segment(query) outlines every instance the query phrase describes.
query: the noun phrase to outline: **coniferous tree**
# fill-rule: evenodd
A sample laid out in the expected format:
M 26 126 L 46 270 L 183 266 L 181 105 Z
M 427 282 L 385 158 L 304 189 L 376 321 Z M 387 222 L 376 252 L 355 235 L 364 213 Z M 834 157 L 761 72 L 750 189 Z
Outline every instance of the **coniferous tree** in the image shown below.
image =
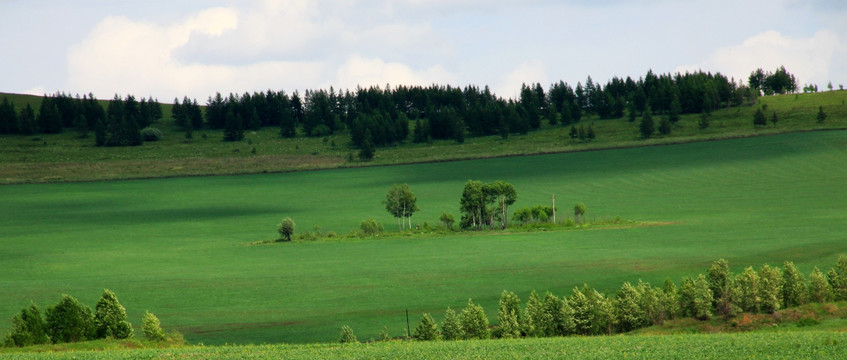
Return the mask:
M 159 319 L 153 314 L 148 311 L 146 311 L 142 319 L 142 332 L 147 340 L 158 341 L 164 341 L 166 338 L 164 332 L 161 327 Z
M 459 318 L 456 314 L 452 309 L 448 307 L 446 311 L 444 319 L 442 323 L 443 337 L 446 340 L 458 340 L 464 338 L 464 332 Z
M 491 336 L 488 328 L 489 322 L 482 307 L 473 303 L 471 299 L 469 299 L 466 308 L 461 311 L 460 319 L 465 339 L 487 339 Z
M 824 122 L 827 116 L 827 114 L 823 111 L 822 106 L 819 106 L 819 110 L 816 117 L 818 123 L 821 124 Z
M 19 117 L 19 130 L 20 134 L 26 135 L 30 135 L 35 133 L 37 128 L 36 121 L 35 113 L 33 109 L 30 104 L 26 104 Z
M 652 118 L 650 109 L 649 107 L 644 111 L 642 119 L 639 126 L 639 130 L 642 137 L 646 139 L 651 137 L 655 130 L 655 126 Z
M 416 339 L 423 341 L 429 341 L 436 340 L 440 339 L 440 334 L 438 331 L 436 323 L 433 319 L 430 314 L 424 313 L 419 323 L 416 327 L 414 331 Z
M 521 336 L 520 326 L 521 321 L 520 312 L 520 301 L 516 294 L 504 290 L 501 295 L 498 305 L 498 335 L 502 338 L 516 338 Z
M 573 317 L 574 323 L 574 328 L 576 333 L 582 335 L 591 335 L 595 334 L 595 307 L 593 301 L 586 296 L 580 289 L 575 287 L 569 301 L 574 313 Z
M 13 134 L 18 133 L 18 117 L 15 108 L 14 104 L 9 101 L 5 96 L 3 99 L 2 105 L 0 105 L 0 134 Z
M 62 118 L 55 101 L 51 98 L 45 95 L 42 100 L 42 101 L 39 113 L 37 117 L 37 121 L 39 125 L 39 130 L 43 133 L 60 133 L 62 130 Z
M 761 108 L 758 108 L 754 114 L 753 120 L 754 126 L 764 126 L 767 124 L 767 120 Z
M 225 124 L 224 135 L 223 140 L 231 142 L 234 141 L 239 141 L 243 140 L 244 136 L 243 123 L 241 116 L 236 114 L 232 111 L 228 111 L 225 116 Z

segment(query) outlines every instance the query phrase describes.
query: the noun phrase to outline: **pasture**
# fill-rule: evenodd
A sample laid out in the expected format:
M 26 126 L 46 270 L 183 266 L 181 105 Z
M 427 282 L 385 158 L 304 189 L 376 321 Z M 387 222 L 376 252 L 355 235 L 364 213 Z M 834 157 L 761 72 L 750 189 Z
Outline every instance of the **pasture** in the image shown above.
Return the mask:
M 208 344 L 334 341 L 342 324 L 351 325 L 361 340 L 375 338 L 384 325 L 392 336 L 400 336 L 406 327 L 404 309 L 408 309 L 414 326 L 422 312 L 431 312 L 439 322 L 446 307 L 461 308 L 470 297 L 485 307 L 491 320 L 496 319 L 496 302 L 503 288 L 516 292 L 523 301 L 532 289 L 563 295 L 584 282 L 611 294 L 625 281 L 645 280 L 657 285 L 668 275 L 678 284 L 682 276 L 704 272 L 711 261 L 726 257 L 734 270 L 791 260 L 806 274 L 815 266 L 829 268 L 839 253 L 847 252 L 847 192 L 842 191 L 847 174 L 847 132 L 825 131 L 666 146 L 397 166 L 327 170 L 293 173 L 2 186 L 0 191 L 0 334 L 10 329 L 9 319 L 32 300 L 43 309 L 68 292 L 92 307 L 104 288 L 115 290 L 137 331 L 145 309 L 158 315 L 166 329 L 181 330 L 189 341 Z M 465 233 L 432 237 L 403 237 L 261 245 L 248 243 L 276 238 L 275 226 L 285 215 L 295 218 L 298 233 L 319 225 L 322 231 L 346 232 L 371 216 L 390 229 L 395 222 L 380 203 L 391 183 L 409 183 L 421 209 L 412 222 L 434 224 L 443 210 L 458 216 L 460 190 L 468 178 L 489 181 L 501 179 L 514 184 L 518 192 L 516 207 L 548 203 L 553 193 L 563 214 L 580 200 L 588 206 L 587 217 L 610 217 L 667 223 L 661 226 L 524 233 Z

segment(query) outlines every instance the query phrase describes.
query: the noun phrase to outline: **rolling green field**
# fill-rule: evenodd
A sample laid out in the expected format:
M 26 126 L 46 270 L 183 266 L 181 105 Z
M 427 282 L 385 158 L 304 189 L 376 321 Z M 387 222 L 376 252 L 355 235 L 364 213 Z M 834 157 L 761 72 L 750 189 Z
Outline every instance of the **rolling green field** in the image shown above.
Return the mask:
M 165 177 L 218 174 L 239 174 L 413 163 L 420 162 L 587 150 L 607 148 L 643 146 L 773 134 L 820 129 L 847 129 L 847 91 L 830 91 L 810 94 L 794 94 L 762 97 L 757 105 L 721 109 L 712 113 L 708 129 L 699 129 L 700 114 L 684 115 L 667 136 L 656 136 L 646 140 L 640 138 L 637 122 L 629 122 L 625 118 L 600 120 L 595 116 L 586 116 L 580 124 L 584 126 L 592 125 L 598 136 L 594 141 L 575 141 L 569 138 L 569 127 L 543 124 L 540 130 L 530 132 L 526 135 L 513 135 L 505 141 L 498 136 L 470 137 L 461 145 L 452 140 L 442 140 L 427 144 L 406 143 L 402 145 L 377 149 L 375 157 L 371 162 L 349 161 L 347 157 L 359 151 L 351 147 L 347 131 L 324 138 L 297 137 L 292 139 L 281 139 L 278 128 L 272 127 L 246 132 L 244 142 L 223 142 L 221 130 L 195 131 L 192 139 L 187 140 L 170 117 L 171 106 L 163 103 L 164 118 L 154 126 L 164 131 L 164 140 L 135 147 L 109 148 L 94 146 L 93 134 L 81 140 L 76 131 L 68 129 L 62 134 L 44 134 L 29 136 L 9 135 L 0 137 L 0 184 L 31 183 Z M 752 122 L 754 110 L 764 106 L 768 119 L 775 111 L 780 121 L 776 124 L 754 129 Z M 40 97 L 10 94 L 0 94 L 18 104 L 31 103 L 37 110 Z M 815 116 L 821 105 L 828 116 L 823 124 L 816 123 Z
M 390 342 L 350 345 L 324 344 L 302 345 L 276 345 L 193 347 L 169 349 L 117 350 L 108 351 L 8 354 L 8 358 L 45 359 L 173 359 L 196 358 L 231 359 L 326 359 L 330 358 L 357 359 L 606 359 L 735 359 L 743 358 L 788 359 L 827 359 L 842 356 L 847 349 L 847 332 L 787 332 L 697 335 L 581 337 L 534 339 L 521 339 L 490 341 L 483 340 L 442 342 Z
M 439 321 L 446 306 L 462 307 L 469 297 L 485 307 L 491 319 L 496 319 L 496 302 L 502 289 L 514 291 L 524 300 L 532 289 L 564 295 L 582 282 L 611 293 L 625 281 L 645 280 L 657 284 L 668 275 L 678 283 L 682 276 L 705 271 L 711 260 L 727 258 L 736 272 L 745 266 L 793 260 L 805 274 L 814 266 L 829 268 L 838 254 L 847 252 L 847 192 L 843 191 L 847 171 L 847 131 L 825 131 L 666 146 L 385 167 L 359 168 L 276 174 L 0 186 L 0 319 L 9 319 L 31 300 L 43 308 L 56 302 L 66 292 L 92 306 L 105 287 L 116 292 L 137 329 L 145 309 L 157 314 L 166 328 L 181 330 L 189 341 L 207 344 L 334 341 L 342 324 L 351 325 L 360 339 L 374 338 L 384 325 L 394 337 L 405 329 L 404 310 L 408 308 L 415 323 L 422 312 L 432 312 Z M 610 217 L 667 223 L 663 226 L 505 234 L 459 234 L 426 238 L 410 237 L 262 245 L 248 243 L 275 238 L 275 226 L 283 216 L 293 216 L 301 232 L 319 224 L 323 231 L 346 232 L 370 216 L 390 227 L 394 222 L 380 203 L 390 184 L 408 182 L 417 195 L 421 210 L 412 221 L 434 223 L 443 210 L 457 214 L 462 185 L 469 179 L 506 180 L 518 189 L 517 207 L 548 202 L 553 193 L 563 211 L 579 200 L 588 206 L 588 217 Z M 10 322 L 0 322 L 0 334 L 9 330 Z

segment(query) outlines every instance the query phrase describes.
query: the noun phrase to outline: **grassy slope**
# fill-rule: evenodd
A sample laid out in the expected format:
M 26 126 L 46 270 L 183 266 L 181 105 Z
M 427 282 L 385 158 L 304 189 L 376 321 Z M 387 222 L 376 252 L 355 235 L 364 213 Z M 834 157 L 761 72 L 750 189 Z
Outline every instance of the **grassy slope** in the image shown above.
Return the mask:
M 496 316 L 496 300 L 503 288 L 517 292 L 524 300 L 531 290 L 550 290 L 560 295 L 585 282 L 610 293 L 624 281 L 645 280 L 657 284 L 668 275 L 678 282 L 682 276 L 704 271 L 711 260 L 727 258 L 734 268 L 793 260 L 806 274 L 813 266 L 830 267 L 838 253 L 847 252 L 847 194 L 840 190 L 847 175 L 847 134 L 841 130 L 679 145 L 456 162 L 262 175 L 162 179 L 113 182 L 0 186 L 0 270 L 0 319 L 7 319 L 32 300 L 43 307 L 58 300 L 60 293 L 71 293 L 92 306 L 104 288 L 114 289 L 129 312 L 130 320 L 138 326 L 144 309 L 156 313 L 165 325 L 184 332 L 188 340 L 209 343 L 313 342 L 333 340 L 342 324 L 352 325 L 362 339 L 373 338 L 384 325 L 397 337 L 405 327 L 404 309 L 409 309 L 414 321 L 421 312 L 433 312 L 438 320 L 447 306 L 462 307 L 469 297 L 483 304 L 493 320 Z M 249 246 L 248 242 L 273 238 L 276 224 L 283 216 L 293 216 L 302 232 L 319 223 L 325 231 L 346 232 L 368 216 L 389 225 L 394 222 L 379 204 L 390 184 L 408 182 L 417 195 L 421 212 L 413 219 L 434 223 L 441 211 L 457 212 L 462 184 L 469 179 L 512 181 L 520 193 L 516 207 L 547 202 L 554 192 L 562 210 L 579 200 L 588 204 L 588 217 L 617 216 L 639 220 L 672 222 L 670 226 L 498 235 L 459 234 L 455 236 Z M 0 322 L 0 334 L 8 330 L 9 322 Z
M 76 352 L 8 354 L 28 359 L 131 359 L 144 358 L 167 359 L 199 358 L 220 359 L 278 359 L 347 359 L 351 358 L 384 359 L 621 359 L 730 359 L 748 358 L 791 359 L 805 358 L 816 359 L 837 358 L 847 352 L 847 332 L 809 332 L 700 335 L 640 336 L 582 337 L 485 341 L 423 342 L 403 342 L 399 341 L 341 346 L 336 344 L 191 347 L 171 349 L 116 350 L 105 352 Z
M 304 138 L 280 139 L 276 128 L 267 128 L 254 132 L 247 132 L 245 141 L 234 143 L 221 142 L 221 131 L 196 131 L 191 141 L 186 141 L 169 119 L 170 105 L 164 105 L 165 121 L 158 125 L 167 134 L 164 141 L 128 148 L 98 148 L 93 146 L 93 138 L 79 139 L 74 131 L 53 135 L 21 136 L 4 136 L 0 142 L 0 183 L 44 182 L 177 176 L 190 175 L 254 173 L 364 165 L 358 161 L 347 162 L 347 155 L 356 150 L 349 147 L 349 138 L 345 132 L 326 139 Z M 638 138 L 637 123 L 629 123 L 625 119 L 586 121 L 593 122 L 599 139 L 586 143 L 575 143 L 568 138 L 569 128 L 546 125 L 541 130 L 503 140 L 496 136 L 468 139 L 463 145 L 451 141 L 437 141 L 432 144 L 408 144 L 398 147 L 379 149 L 372 164 L 390 164 L 550 152 L 570 151 L 611 147 L 648 145 L 815 129 L 847 127 L 847 91 L 765 97 L 760 101 L 767 106 L 768 119 L 775 110 L 781 121 L 776 125 L 754 130 L 752 124 L 752 114 L 755 108 L 747 106 L 716 111 L 707 130 L 700 130 L 697 125 L 699 115 L 685 115 L 675 127 L 671 136 L 644 141 Z M 814 117 L 819 106 L 823 106 L 829 116 L 825 124 L 817 124 Z M 13 99 L 34 102 L 40 98 L 13 95 Z

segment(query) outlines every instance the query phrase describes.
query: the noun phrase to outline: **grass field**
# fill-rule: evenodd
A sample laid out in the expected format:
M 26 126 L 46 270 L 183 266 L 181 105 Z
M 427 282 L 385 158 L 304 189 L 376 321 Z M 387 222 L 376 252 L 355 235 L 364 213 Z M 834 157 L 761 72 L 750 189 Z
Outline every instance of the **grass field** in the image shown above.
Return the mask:
M 582 282 L 611 293 L 623 282 L 641 279 L 657 284 L 667 276 L 678 282 L 682 276 L 704 271 L 712 260 L 726 257 L 737 272 L 744 266 L 793 260 L 806 274 L 814 266 L 829 268 L 838 254 L 847 252 L 847 192 L 842 191 L 847 173 L 847 131 L 824 131 L 667 146 L 411 165 L 274 174 L 159 179 L 110 182 L 15 185 L 0 187 L 0 319 L 8 319 L 32 300 L 43 308 L 69 293 L 92 306 L 105 287 L 116 292 L 137 329 L 145 309 L 157 314 L 166 328 L 181 330 L 189 341 L 209 344 L 334 341 L 342 324 L 351 325 L 361 339 L 374 338 L 384 325 L 396 337 L 405 329 L 404 309 L 409 309 L 414 323 L 422 312 L 432 312 L 439 321 L 446 306 L 462 307 L 469 297 L 485 306 L 491 320 L 496 318 L 496 300 L 503 289 L 513 290 L 524 300 L 532 289 L 564 295 Z M 462 185 L 469 179 L 511 181 L 520 197 L 515 207 L 548 202 L 554 192 L 561 210 L 580 200 L 588 206 L 588 217 L 609 217 L 669 223 L 664 226 L 611 229 L 503 234 L 460 234 L 445 236 L 261 245 L 247 243 L 275 238 L 275 225 L 285 216 L 293 216 L 301 232 L 319 224 L 323 231 L 346 232 L 370 216 L 390 227 L 394 222 L 380 203 L 391 183 L 408 182 L 417 195 L 421 210 L 412 221 L 434 223 L 443 210 L 457 214 Z M 2 321 L 0 333 L 8 331 L 10 322 Z
M 76 131 L 68 130 L 61 134 L 0 137 L 0 184 L 138 178 L 217 174 L 236 174 L 393 164 L 554 152 L 575 151 L 600 148 L 641 146 L 780 133 L 814 129 L 847 128 L 847 91 L 830 91 L 813 94 L 797 94 L 763 97 L 758 106 L 767 106 L 767 118 L 775 111 L 780 119 L 776 126 L 753 128 L 752 119 L 756 107 L 744 106 L 715 111 L 711 117 L 709 128 L 702 130 L 697 126 L 700 114 L 684 115 L 670 136 L 660 136 L 647 140 L 639 139 L 638 122 L 632 123 L 623 118 L 611 120 L 585 119 L 582 124 L 592 123 L 599 137 L 593 142 L 573 142 L 568 135 L 569 127 L 543 125 L 540 131 L 533 131 L 526 135 L 513 135 L 507 141 L 495 136 L 469 138 L 461 145 L 452 140 L 436 141 L 431 144 L 414 144 L 378 149 L 372 162 L 347 161 L 348 154 L 358 151 L 351 148 L 346 131 L 326 138 L 307 138 L 281 139 L 275 127 L 246 132 L 244 142 L 223 143 L 221 131 L 195 131 L 193 139 L 187 141 L 170 119 L 170 105 L 163 105 L 164 120 L 155 125 L 165 132 L 165 140 L 128 148 L 99 148 L 94 146 L 93 133 L 88 139 L 79 139 Z M 41 98 L 18 95 L 0 94 L 0 98 L 7 95 L 16 103 L 31 103 L 37 108 Z M 819 106 L 823 106 L 828 118 L 822 125 L 814 119 Z
M 837 358 L 847 352 L 847 333 L 843 332 L 786 332 L 703 335 L 582 337 L 485 341 L 421 342 L 391 342 L 349 345 L 325 344 L 303 345 L 271 345 L 200 347 L 190 347 L 171 349 L 157 349 L 37 353 L 21 354 L 6 354 L 9 358 L 42 359 L 173 359 L 196 358 L 219 359 L 408 359 L 642 359 L 749 359 L 757 358 L 774 359 L 824 359 Z

